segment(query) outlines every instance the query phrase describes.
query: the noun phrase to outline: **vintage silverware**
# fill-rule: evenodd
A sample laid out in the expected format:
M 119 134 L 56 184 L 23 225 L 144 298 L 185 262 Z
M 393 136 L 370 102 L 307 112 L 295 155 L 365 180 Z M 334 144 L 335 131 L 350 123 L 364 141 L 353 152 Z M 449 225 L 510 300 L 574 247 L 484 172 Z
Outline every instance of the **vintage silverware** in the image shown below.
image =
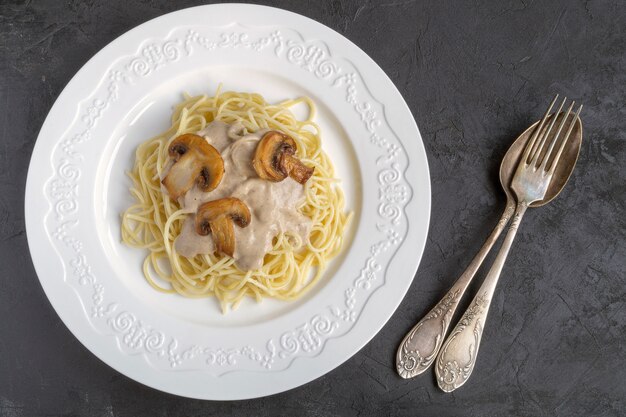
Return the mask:
M 507 203 L 499 221 L 467 268 L 444 296 L 407 334 L 399 346 L 396 356 L 396 369 L 399 375 L 404 378 L 412 378 L 424 372 L 433 362 L 440 349 L 452 318 L 455 312 L 459 302 L 476 273 L 513 214 L 515 207 L 515 200 L 509 188 L 504 187 L 507 199 Z M 509 150 L 505 156 L 505 160 L 517 159 L 520 154 L 515 154 Z
M 581 105 L 573 115 L 574 101 L 563 115 L 561 111 L 566 102 L 565 98 L 554 115 L 549 115 L 559 95 L 557 95 L 529 139 L 523 135 L 517 140 L 511 148 L 518 151 L 523 150 L 521 158 L 513 164 L 509 161 L 503 162 L 500 172 L 501 183 L 505 190 L 510 186 L 514 193 L 517 203 L 514 216 L 502 246 L 480 289 L 461 319 L 443 345 L 436 361 L 436 374 L 439 387 L 446 392 L 451 392 L 464 384 L 473 371 L 486 318 L 497 282 L 523 216 L 529 206 L 534 207 L 546 204 L 559 194 L 572 172 L 577 160 L 582 140 L 582 124 L 579 117 Z M 552 130 L 557 125 L 556 133 Z
M 506 153 L 500 166 L 500 177 L 505 179 L 502 183 L 506 198 L 506 205 L 500 219 L 478 252 L 463 273 L 444 296 L 407 334 L 399 346 L 396 356 L 396 369 L 399 375 L 404 378 L 411 378 L 420 374 L 430 367 L 437 355 L 440 349 L 455 311 L 468 286 L 513 214 L 515 209 L 516 201 L 510 188 L 511 168 L 516 166 L 524 149 L 519 145 L 527 142 L 537 124 L 535 124 L 522 133 Z M 533 207 L 538 203 L 533 203 Z

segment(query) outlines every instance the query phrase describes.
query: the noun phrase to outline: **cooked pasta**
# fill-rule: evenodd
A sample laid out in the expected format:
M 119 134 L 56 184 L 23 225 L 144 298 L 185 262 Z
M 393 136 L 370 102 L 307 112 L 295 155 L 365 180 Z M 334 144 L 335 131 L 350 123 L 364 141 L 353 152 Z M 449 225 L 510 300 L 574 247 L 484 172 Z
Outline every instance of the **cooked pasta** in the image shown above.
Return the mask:
M 308 96 L 271 105 L 259 94 L 228 92 L 221 93 L 219 89 L 214 97 L 185 95 L 184 100 L 174 108 L 170 129 L 141 144 L 136 151 L 134 167 L 129 174 L 133 183 L 131 193 L 136 201 L 122 216 L 122 240 L 131 247 L 148 249 L 148 253 L 143 264 L 143 272 L 148 283 L 158 291 L 192 297 L 216 296 L 224 312 L 236 307 L 247 295 L 259 301 L 266 297 L 292 301 L 302 296 L 320 279 L 330 259 L 337 255 L 343 245 L 344 231 L 351 216 L 345 212 L 344 196 L 338 184 L 330 158 L 322 149 L 319 126 L 313 121 L 316 109 L 313 102 Z M 184 221 L 191 213 L 183 208 L 162 190 L 161 175 L 168 161 L 168 144 L 179 135 L 198 132 L 215 119 L 230 124 L 241 123 L 246 132 L 253 133 L 262 129 L 278 130 L 294 138 L 297 144 L 297 154 L 302 161 L 316 170 L 304 187 L 305 198 L 298 211 L 310 219 L 312 224 L 308 238 L 304 243 L 296 233 L 280 233 L 274 238 L 272 249 L 264 256 L 262 268 L 246 271 L 238 269 L 233 258 L 217 253 L 200 254 L 189 259 L 177 253 L 174 243 L 181 230 Z M 300 104 L 308 106 L 308 118 L 299 121 L 289 109 Z

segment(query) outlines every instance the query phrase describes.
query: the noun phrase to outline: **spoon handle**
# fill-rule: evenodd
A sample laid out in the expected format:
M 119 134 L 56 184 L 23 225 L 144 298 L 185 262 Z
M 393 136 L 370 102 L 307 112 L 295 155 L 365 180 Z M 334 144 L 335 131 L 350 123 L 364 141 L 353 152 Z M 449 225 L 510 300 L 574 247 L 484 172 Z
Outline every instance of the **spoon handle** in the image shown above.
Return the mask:
M 494 229 L 462 275 L 456 281 L 444 297 L 433 307 L 429 313 L 410 330 L 401 343 L 396 354 L 396 370 L 401 377 L 406 379 L 414 377 L 422 373 L 431 366 L 441 347 L 452 317 L 461 298 L 472 279 L 503 230 L 513 214 L 515 207 L 514 203 L 510 198 L 501 217 Z
M 436 376 L 439 387 L 446 392 L 454 391 L 465 383 L 473 371 L 485 322 L 490 304 L 501 272 L 523 216 L 528 206 L 524 201 L 517 205 L 513 219 L 502 246 L 498 253 L 494 262 L 477 294 L 466 311 L 445 342 L 437 359 Z

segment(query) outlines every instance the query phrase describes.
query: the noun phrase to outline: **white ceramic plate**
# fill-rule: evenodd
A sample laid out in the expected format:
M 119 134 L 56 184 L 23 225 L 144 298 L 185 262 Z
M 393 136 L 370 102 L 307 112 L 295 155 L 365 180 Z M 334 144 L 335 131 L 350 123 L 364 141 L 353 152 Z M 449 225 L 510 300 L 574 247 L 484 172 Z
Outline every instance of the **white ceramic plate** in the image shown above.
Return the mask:
M 278 9 L 251 5 L 223 4 L 186 9 L 154 19 L 121 36 L 93 57 L 69 83 L 53 106 L 40 132 L 29 168 L 25 202 L 27 234 L 34 265 L 48 298 L 65 324 L 88 349 L 118 371 L 146 385 L 178 395 L 204 399 L 242 399 L 268 395 L 299 386 L 332 370 L 364 346 L 392 315 L 413 280 L 426 240 L 430 209 L 430 182 L 425 152 L 417 126 L 399 92 L 380 68 L 361 50 L 339 34 L 310 19 Z M 223 317 L 213 299 L 192 300 L 154 292 L 145 281 L 140 268 L 145 253 L 120 244 L 120 214 L 132 201 L 125 171 L 131 168 L 136 145 L 168 127 L 173 105 L 181 100 L 181 92 L 213 94 L 220 81 L 226 90 L 259 92 L 272 102 L 307 94 L 319 105 L 318 121 L 323 130 L 323 146 L 333 160 L 346 193 L 348 208 L 356 213 L 343 253 L 334 261 L 322 281 L 306 298 L 290 303 L 267 300 L 262 303 L 245 302 L 235 311 Z

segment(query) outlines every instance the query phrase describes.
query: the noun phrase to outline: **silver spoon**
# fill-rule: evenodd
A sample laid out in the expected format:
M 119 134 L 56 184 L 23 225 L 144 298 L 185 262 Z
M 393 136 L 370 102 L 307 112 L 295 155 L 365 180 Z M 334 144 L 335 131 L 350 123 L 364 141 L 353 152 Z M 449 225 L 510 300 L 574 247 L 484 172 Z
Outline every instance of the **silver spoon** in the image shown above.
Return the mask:
M 459 301 L 462 297 L 472 279 L 510 219 L 515 209 L 516 202 L 510 187 L 511 179 L 523 152 L 526 144 L 540 122 L 536 122 L 522 133 L 511 146 L 504 157 L 500 167 L 500 180 L 507 199 L 506 205 L 501 217 L 494 229 L 467 268 L 446 294 L 425 317 L 411 329 L 400 344 L 396 357 L 396 370 L 402 378 L 411 378 L 420 374 L 430 367 L 441 348 L 444 338 Z M 571 174 L 557 166 L 557 171 L 543 200 L 532 203 L 529 207 L 538 207 L 550 202 L 560 191 Z M 578 126 L 573 132 L 574 136 L 571 142 L 578 143 L 578 150 L 582 139 L 582 126 Z M 571 158 L 573 155 L 565 155 Z M 574 161 L 578 154 L 577 150 Z
M 582 126 L 579 116 L 582 106 L 573 115 L 574 101 L 565 114 L 561 113 L 566 101 L 566 97 L 554 115 L 549 115 L 558 96 L 552 102 L 546 113 L 531 137 L 523 147 L 523 153 L 516 166 L 515 172 L 510 182 L 501 180 L 504 186 L 509 184 L 517 199 L 517 204 L 512 222 L 495 260 L 477 294 L 468 308 L 443 345 L 437 359 L 436 374 L 439 387 L 446 392 L 451 392 L 464 384 L 473 371 L 488 311 L 498 280 L 522 218 L 528 207 L 536 202 L 547 203 L 558 194 L 571 174 L 576 163 L 582 140 Z M 507 166 L 505 171 L 510 174 L 512 166 Z M 558 125 L 558 129 L 554 132 L 553 128 Z

